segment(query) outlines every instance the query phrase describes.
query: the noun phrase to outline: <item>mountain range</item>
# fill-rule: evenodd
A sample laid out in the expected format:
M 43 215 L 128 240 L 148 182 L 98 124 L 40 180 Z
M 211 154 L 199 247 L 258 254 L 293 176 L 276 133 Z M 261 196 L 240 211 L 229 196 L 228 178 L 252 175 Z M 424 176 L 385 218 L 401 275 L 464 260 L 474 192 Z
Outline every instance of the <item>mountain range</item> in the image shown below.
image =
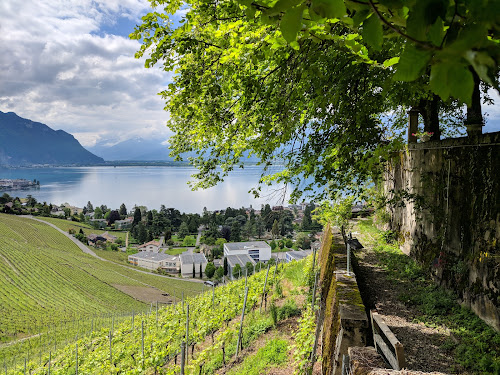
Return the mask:
M 141 138 L 133 138 L 118 143 L 111 146 L 108 145 L 106 141 L 101 142 L 91 147 L 87 147 L 88 150 L 108 161 L 174 161 L 174 158 L 169 156 L 170 150 L 166 145 L 162 145 L 158 140 L 148 140 Z
M 104 162 L 103 158 L 96 156 L 87 150 L 70 134 L 62 130 L 54 130 L 44 124 L 20 117 L 16 114 L 12 112 L 5 113 L 0 111 L 0 165 L 9 166 L 50 165 L 91 165 L 100 164 Z

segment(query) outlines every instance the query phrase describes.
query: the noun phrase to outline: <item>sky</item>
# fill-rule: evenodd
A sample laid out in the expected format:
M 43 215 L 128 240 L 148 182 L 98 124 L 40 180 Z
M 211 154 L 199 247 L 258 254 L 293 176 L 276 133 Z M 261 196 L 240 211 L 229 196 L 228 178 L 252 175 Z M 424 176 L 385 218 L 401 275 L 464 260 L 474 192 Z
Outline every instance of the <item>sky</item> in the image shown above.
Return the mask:
M 144 59 L 138 60 L 133 56 L 140 46 L 139 42 L 130 40 L 128 36 L 140 22 L 140 18 L 150 10 L 149 2 L 142 0 L 1 0 L 0 8 L 0 112 L 14 112 L 22 117 L 44 123 L 54 129 L 62 129 L 72 134 L 85 146 L 91 146 L 97 142 L 123 140 L 135 137 L 167 139 L 169 134 L 165 125 L 169 114 L 163 110 L 164 102 L 157 94 L 164 89 L 172 76 L 158 68 L 145 69 Z
M 62 129 L 72 134 L 85 146 L 91 147 L 97 143 L 111 144 L 135 137 L 150 139 L 167 140 L 170 134 L 165 125 L 169 116 L 163 109 L 165 103 L 157 94 L 165 88 L 172 76 L 156 67 L 149 69 L 144 68 L 144 59 L 136 59 L 134 55 L 141 45 L 127 37 L 150 9 L 149 1 L 142 0 L 0 0 L 0 111 L 17 113 L 21 117 L 44 123 L 54 129 Z M 484 109 L 488 113 L 485 131 L 500 131 L 500 98 L 496 92 L 490 92 L 497 104 Z

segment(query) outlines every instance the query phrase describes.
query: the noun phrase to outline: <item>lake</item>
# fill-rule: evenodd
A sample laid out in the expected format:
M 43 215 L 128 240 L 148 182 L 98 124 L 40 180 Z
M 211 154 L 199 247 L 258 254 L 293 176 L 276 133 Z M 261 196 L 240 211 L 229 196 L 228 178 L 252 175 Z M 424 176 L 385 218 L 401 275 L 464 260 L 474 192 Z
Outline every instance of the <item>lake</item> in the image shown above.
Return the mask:
M 187 183 L 190 179 L 190 175 L 196 172 L 195 168 L 187 166 L 141 166 L 123 167 L 98 166 L 92 167 L 21 168 L 17 169 L 0 168 L 0 178 L 39 180 L 41 185 L 39 190 L 1 190 L 0 194 L 6 192 L 12 196 L 26 197 L 29 193 L 39 201 L 56 204 L 68 203 L 82 208 L 90 200 L 94 206 L 104 204 L 113 209 L 117 209 L 124 202 L 129 210 L 135 205 L 143 205 L 151 209 L 159 209 L 161 204 L 178 209 L 182 212 L 193 213 L 201 213 L 204 206 L 209 210 L 225 209 L 227 207 L 239 208 L 252 206 L 258 210 L 265 203 L 275 205 L 280 203 L 276 194 L 269 196 L 274 190 L 268 190 L 263 194 L 268 195 L 255 200 L 248 191 L 257 185 L 260 175 L 261 168 L 257 166 L 249 166 L 234 171 L 221 184 L 206 190 L 191 191 Z

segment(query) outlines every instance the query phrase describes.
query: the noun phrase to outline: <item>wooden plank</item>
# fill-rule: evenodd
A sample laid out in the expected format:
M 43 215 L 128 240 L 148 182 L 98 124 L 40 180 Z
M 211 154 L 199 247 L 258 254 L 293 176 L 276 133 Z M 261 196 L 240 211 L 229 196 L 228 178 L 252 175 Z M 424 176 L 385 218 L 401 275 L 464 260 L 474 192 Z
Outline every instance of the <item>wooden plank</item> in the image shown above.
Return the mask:
M 391 343 L 394 346 L 401 343 L 399 341 L 390 329 L 385 323 L 383 319 L 379 314 L 375 312 L 376 313 L 372 313 L 373 318 L 377 324 L 377 325 Z
M 398 361 L 394 354 L 390 349 L 381 336 L 375 333 L 374 338 L 374 342 L 376 343 L 377 351 L 382 354 L 385 359 L 389 362 L 389 364 L 393 369 L 400 370 Z

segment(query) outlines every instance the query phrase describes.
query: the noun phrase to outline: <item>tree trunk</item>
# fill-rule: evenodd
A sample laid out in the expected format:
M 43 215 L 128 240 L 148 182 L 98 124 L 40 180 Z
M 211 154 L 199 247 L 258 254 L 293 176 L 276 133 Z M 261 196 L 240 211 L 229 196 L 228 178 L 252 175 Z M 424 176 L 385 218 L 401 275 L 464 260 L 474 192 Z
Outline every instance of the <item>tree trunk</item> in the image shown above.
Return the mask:
M 432 132 L 431 140 L 439 140 L 441 132 L 439 126 L 439 96 L 433 95 L 433 99 L 421 99 L 419 103 L 419 109 L 421 114 L 423 118 L 425 132 Z
M 474 81 L 474 87 L 472 97 L 471 105 L 467 107 L 467 118 L 465 124 L 467 127 L 467 132 L 469 137 L 476 136 L 482 134 L 482 127 L 484 123 L 482 115 L 481 106 L 480 83 L 480 79 L 476 72 L 471 68 L 470 68 Z

